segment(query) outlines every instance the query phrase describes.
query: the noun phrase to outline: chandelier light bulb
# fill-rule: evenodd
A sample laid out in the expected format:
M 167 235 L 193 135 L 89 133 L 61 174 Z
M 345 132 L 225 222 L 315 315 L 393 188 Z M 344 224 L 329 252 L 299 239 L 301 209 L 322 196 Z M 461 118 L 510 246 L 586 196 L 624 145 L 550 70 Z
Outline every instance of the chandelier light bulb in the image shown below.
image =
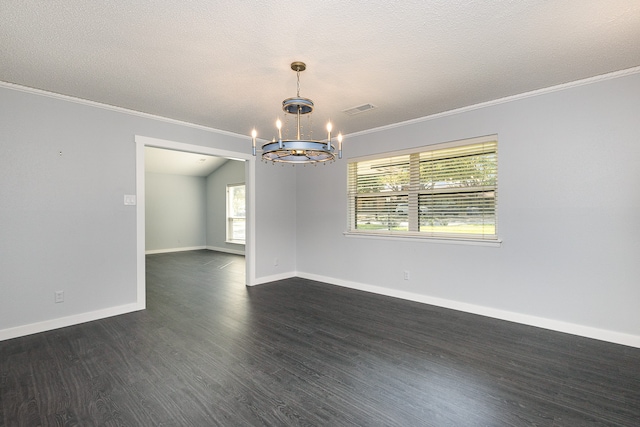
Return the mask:
M 255 128 L 252 131 L 251 135 L 252 137 L 252 152 L 255 157 L 256 154 L 256 142 L 257 132 Z
M 281 129 L 282 127 L 282 123 L 279 118 L 278 118 L 276 122 L 276 126 L 278 130 L 278 139 L 280 148 L 284 147 L 283 146 L 282 141 L 282 133 Z

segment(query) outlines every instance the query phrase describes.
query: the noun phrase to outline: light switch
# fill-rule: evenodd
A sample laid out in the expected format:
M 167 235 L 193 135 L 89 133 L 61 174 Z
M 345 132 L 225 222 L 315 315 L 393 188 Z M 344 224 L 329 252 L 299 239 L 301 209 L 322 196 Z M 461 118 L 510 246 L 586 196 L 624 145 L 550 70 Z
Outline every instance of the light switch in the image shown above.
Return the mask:
M 124 195 L 124 205 L 136 205 L 136 195 Z

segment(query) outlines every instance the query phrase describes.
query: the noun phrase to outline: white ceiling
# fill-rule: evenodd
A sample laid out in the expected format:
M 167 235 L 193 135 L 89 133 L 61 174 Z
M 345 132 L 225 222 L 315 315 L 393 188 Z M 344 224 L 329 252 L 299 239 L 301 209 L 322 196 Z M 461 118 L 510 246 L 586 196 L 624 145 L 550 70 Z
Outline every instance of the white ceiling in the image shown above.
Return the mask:
M 177 151 L 157 148 L 153 147 L 145 147 L 145 172 L 168 174 L 198 176 L 205 177 L 209 175 L 229 160 L 224 158 L 194 153 Z
M 348 134 L 640 65 L 640 0 L 457 0 L 284 1 L 266 0 L 235 2 L 224 0 L 160 0 L 58 1 L 4 0 L 0 4 L 0 80 L 246 135 L 256 126 L 259 136 L 269 140 L 275 133 L 274 121 L 281 112 L 282 99 L 296 95 L 296 77 L 289 67 L 293 60 L 305 61 L 309 67 L 301 76 L 301 96 L 312 98 L 317 106 L 312 118 L 315 138 L 322 138 L 325 121 L 331 117 L 336 131 Z M 345 114 L 343 110 L 369 102 L 378 108 L 352 117 Z

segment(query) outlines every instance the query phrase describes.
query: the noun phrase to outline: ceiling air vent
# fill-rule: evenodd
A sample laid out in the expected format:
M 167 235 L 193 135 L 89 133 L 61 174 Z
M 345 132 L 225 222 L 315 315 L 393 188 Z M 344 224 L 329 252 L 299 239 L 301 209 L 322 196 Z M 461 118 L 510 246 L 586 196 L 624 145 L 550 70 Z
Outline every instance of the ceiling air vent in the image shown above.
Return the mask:
M 343 110 L 343 112 L 350 116 L 362 113 L 373 109 L 376 108 L 374 105 L 368 103 L 362 105 Z

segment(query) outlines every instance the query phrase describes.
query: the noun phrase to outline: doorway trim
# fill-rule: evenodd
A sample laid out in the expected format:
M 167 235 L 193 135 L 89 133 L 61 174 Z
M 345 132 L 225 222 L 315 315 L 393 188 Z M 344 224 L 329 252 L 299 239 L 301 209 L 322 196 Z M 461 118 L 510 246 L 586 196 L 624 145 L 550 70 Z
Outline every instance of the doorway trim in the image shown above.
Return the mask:
M 190 144 L 138 135 L 135 135 L 136 151 L 136 192 L 137 196 L 136 217 L 136 228 L 137 290 L 137 305 L 139 310 L 146 309 L 146 276 L 145 253 L 145 150 L 146 146 L 227 158 L 235 160 L 245 161 L 245 172 L 247 207 L 247 232 L 245 246 L 245 278 L 247 286 L 253 286 L 255 282 L 255 159 L 252 155 L 203 146 Z

